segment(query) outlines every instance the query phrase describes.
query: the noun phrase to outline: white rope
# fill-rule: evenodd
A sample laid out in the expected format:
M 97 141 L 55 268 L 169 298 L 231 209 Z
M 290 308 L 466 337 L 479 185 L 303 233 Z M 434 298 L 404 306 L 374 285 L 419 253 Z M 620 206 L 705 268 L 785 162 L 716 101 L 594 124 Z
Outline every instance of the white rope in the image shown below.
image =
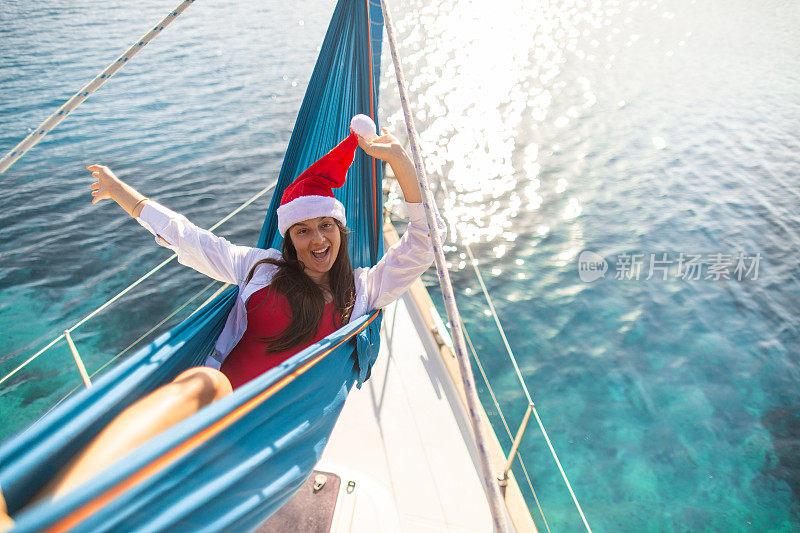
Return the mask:
M 493 317 L 504 340 L 506 349 L 514 365 L 526 396 L 531 405 L 539 426 L 545 438 L 552 455 L 587 530 L 591 532 L 589 525 L 554 449 L 547 433 L 520 373 L 515 357 L 505 336 L 504 331 L 495 310 L 481 275 L 477 267 L 477 262 L 474 258 L 468 245 L 464 244 L 467 250 L 486 299 L 490 306 Z M 494 403 L 509 436 L 513 441 L 513 436 L 503 414 L 498 401 L 467 331 L 464 326 L 464 334 Z M 518 452 L 519 459 L 527 480 L 530 489 L 533 495 L 548 531 L 550 530 L 542 508 L 534 489 L 523 461 L 521 452 Z M 444 186 L 445 192 L 447 189 L 445 180 L 439 180 Z
M 527 399 L 529 404 L 533 404 L 533 401 L 522 376 L 516 359 L 513 353 L 503 327 L 500 321 L 481 274 L 478 268 L 478 263 L 473 255 L 469 245 L 465 243 L 465 247 L 469 256 L 471 264 L 476 275 L 490 310 L 492 316 L 503 341 L 505 347 Z
M 492 515 L 494 530 L 503 533 L 513 531 L 513 527 L 508 522 L 505 506 L 496 479 L 491 470 L 491 464 L 486 444 L 485 430 L 482 426 L 479 414 L 481 406 L 474 383 L 474 379 L 467 352 L 463 333 L 460 326 L 461 322 L 443 252 L 443 245 L 434 214 L 435 205 L 421 157 L 417 133 L 408 101 L 405 81 L 397 53 L 394 29 L 389 11 L 385 0 L 380 0 L 398 86 L 418 181 L 421 189 L 428 227 L 433 244 L 433 249 L 438 276 L 449 320 L 468 408 L 468 412 L 476 443 L 482 481 Z
M 106 302 L 75 324 L 66 330 L 70 333 L 101 312 L 176 258 L 178 254 L 174 254 L 158 265 Z M 47 345 L 31 356 L 24 362 L 0 380 L 0 385 L 25 367 L 66 336 L 62 333 Z M 251 204 L 257 199 L 275 186 L 277 182 L 273 182 L 244 203 L 210 228 L 209 231 L 212 231 Z
M 195 0 L 185 0 L 165 17 L 151 30 L 130 46 L 128 50 L 107 67 L 90 82 L 82 88 L 38 127 L 0 160 L 0 174 L 4 173 L 12 164 L 37 143 L 50 131 L 56 127 L 72 111 L 85 100 L 119 70 L 123 67 L 128 60 L 134 56 L 190 5 Z
M 560 462 L 534 404 L 531 396 L 522 376 L 516 359 L 499 318 L 482 276 L 478 267 L 478 262 L 475 258 L 469 245 L 465 243 L 463 245 L 467 252 L 472 266 L 478 280 L 494 321 L 500 334 L 507 352 L 512 363 L 519 381 L 525 394 L 529 404 L 533 406 L 532 409 L 542 432 L 567 488 L 587 530 L 591 533 L 591 529 Z M 496 399 L 486 376 L 484 374 L 484 380 L 487 384 L 491 395 L 499 411 L 499 405 Z M 446 180 L 440 179 L 439 183 L 441 184 L 446 195 L 450 197 L 450 194 Z M 537 503 L 539 505 L 538 500 L 529 479 L 528 481 L 529 485 Z M 482 367 L 477 359 L 477 355 L 473 347 L 472 351 L 479 365 L 479 369 L 483 372 Z M 510 437 L 511 435 L 510 431 L 501 413 L 501 417 Z M 549 532 L 549 528 L 540 505 L 539 508 Z M 401 102 L 405 103 L 401 92 Z M 441 284 L 442 277 L 441 272 L 439 276 Z M 390 24 L 387 21 L 387 32 Z M 409 133 L 412 127 L 409 124 Z M 437 272 L 440 266 L 437 263 Z M 414 149 L 415 154 L 419 151 Z M 448 309 L 448 316 L 451 314 Z M 412 149 L 416 148 L 412 144 Z M 451 330 L 453 330 L 451 320 Z M 392 49 L 394 59 L 394 50 Z M 442 291 L 444 296 L 444 288 Z
M 559 459 L 551 443 L 544 426 L 539 416 L 526 386 L 523 380 L 515 357 L 512 352 L 504 331 L 478 268 L 477 263 L 468 245 L 465 245 L 474 269 L 494 319 L 518 376 L 521 382 L 529 403 L 532 407 L 534 414 L 564 481 L 572 497 L 574 503 L 583 521 L 587 531 L 591 531 L 582 509 L 574 493 L 570 483 L 563 469 Z

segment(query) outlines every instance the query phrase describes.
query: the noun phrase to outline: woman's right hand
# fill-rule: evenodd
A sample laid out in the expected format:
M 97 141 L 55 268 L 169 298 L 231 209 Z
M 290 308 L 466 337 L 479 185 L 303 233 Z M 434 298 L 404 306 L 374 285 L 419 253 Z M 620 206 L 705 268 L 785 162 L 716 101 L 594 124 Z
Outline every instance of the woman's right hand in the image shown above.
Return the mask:
M 92 195 L 93 197 L 92 202 L 93 204 L 103 199 L 112 199 L 112 189 L 118 185 L 120 181 L 108 167 L 94 164 L 86 167 L 97 181 L 89 186 L 93 190 Z

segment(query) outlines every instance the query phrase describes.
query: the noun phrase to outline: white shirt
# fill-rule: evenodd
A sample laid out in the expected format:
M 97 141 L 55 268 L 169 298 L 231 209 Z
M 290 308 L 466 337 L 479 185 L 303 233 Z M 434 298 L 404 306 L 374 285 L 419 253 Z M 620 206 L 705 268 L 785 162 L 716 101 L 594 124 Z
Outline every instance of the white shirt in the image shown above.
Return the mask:
M 226 324 L 215 344 L 215 354 L 207 358 L 205 365 L 219 369 L 223 361 L 240 340 L 247 327 L 246 303 L 252 294 L 268 285 L 277 269 L 274 265 L 262 264 L 257 267 L 250 282 L 245 284 L 246 278 L 254 264 L 264 258 L 282 258 L 279 250 L 239 246 L 196 226 L 185 217 L 152 200 L 147 200 L 136 220 L 155 236 L 156 243 L 177 253 L 178 261 L 214 279 L 237 285 L 239 289 L 236 301 L 227 318 Z M 387 305 L 399 297 L 435 260 L 423 206 L 419 203 L 405 203 L 410 217 L 406 232 L 398 243 L 389 248 L 374 267 L 354 269 L 356 297 L 351 320 Z M 436 211 L 437 225 L 443 236 L 445 231 L 444 223 Z

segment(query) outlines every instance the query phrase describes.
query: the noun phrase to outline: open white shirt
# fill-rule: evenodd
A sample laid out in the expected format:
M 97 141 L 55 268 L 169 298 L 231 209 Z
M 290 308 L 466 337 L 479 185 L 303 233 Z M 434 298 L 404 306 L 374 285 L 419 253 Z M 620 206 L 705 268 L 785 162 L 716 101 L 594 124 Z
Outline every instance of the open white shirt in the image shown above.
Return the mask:
M 209 231 L 197 227 L 185 217 L 152 200 L 147 200 L 136 220 L 155 236 L 156 243 L 176 252 L 179 262 L 217 280 L 237 285 L 239 289 L 237 299 L 215 344 L 215 354 L 207 358 L 206 365 L 217 369 L 239 341 L 247 327 L 246 303 L 252 294 L 270 284 L 277 267 L 269 264 L 260 264 L 256 269 L 250 282 L 245 284 L 245 280 L 254 264 L 265 258 L 281 259 L 281 251 L 274 249 L 266 249 L 235 245 Z M 387 305 L 399 297 L 435 260 L 422 203 L 406 203 L 409 219 L 407 230 L 399 242 L 389 248 L 374 267 L 354 269 L 356 298 L 351 320 Z M 436 216 L 440 233 L 444 236 L 445 226 L 437 211 Z

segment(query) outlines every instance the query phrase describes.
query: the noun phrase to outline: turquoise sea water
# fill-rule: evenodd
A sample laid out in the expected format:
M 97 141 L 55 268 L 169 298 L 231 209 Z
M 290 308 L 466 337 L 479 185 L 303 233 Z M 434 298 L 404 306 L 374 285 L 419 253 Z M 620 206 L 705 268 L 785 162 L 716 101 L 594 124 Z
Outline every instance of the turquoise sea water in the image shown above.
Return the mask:
M 540 415 L 594 531 L 800 531 L 800 322 L 798 248 L 800 241 L 800 6 L 792 3 L 699 2 L 463 2 L 418 0 L 394 7 L 402 54 L 430 175 L 448 183 L 436 193 L 450 227 L 448 259 L 464 321 L 513 432 L 527 406 L 463 247 L 470 244 Z M 7 373 L 67 328 L 170 254 L 110 202 L 91 205 L 87 163 L 105 163 L 142 191 L 207 228 L 275 179 L 332 7 L 332 2 L 236 4 L 205 0 L 197 3 L 0 179 L 0 376 Z M 4 2 L 0 14 L 0 151 L 5 152 L 174 6 L 156 0 L 137 3 Z M 73 335 L 91 374 L 208 284 L 207 278 L 172 264 Z M 81 381 L 63 341 L 0 387 L 0 438 L 23 429 Z M 520 449 L 551 531 L 580 531 L 583 525 L 533 420 Z M 217 232 L 242 245 L 256 242 L 268 196 L 221 227 Z M 760 256 L 758 278 L 714 280 L 715 254 Z M 392 71 L 384 61 L 381 116 L 395 132 L 403 131 Z M 588 249 L 607 262 L 606 277 L 588 283 L 579 277 L 578 256 Z M 701 256 L 702 279 L 683 279 L 678 257 Z M 640 277 L 622 275 L 624 258 L 642 254 Z M 544 523 L 522 472 L 515 470 L 541 530 Z M 651 254 L 666 255 L 668 269 L 650 274 Z M 499 435 L 505 432 L 488 395 L 483 395 Z M 173 324 L 193 309 L 191 305 L 164 324 Z M 424 278 L 438 299 L 433 272 Z

